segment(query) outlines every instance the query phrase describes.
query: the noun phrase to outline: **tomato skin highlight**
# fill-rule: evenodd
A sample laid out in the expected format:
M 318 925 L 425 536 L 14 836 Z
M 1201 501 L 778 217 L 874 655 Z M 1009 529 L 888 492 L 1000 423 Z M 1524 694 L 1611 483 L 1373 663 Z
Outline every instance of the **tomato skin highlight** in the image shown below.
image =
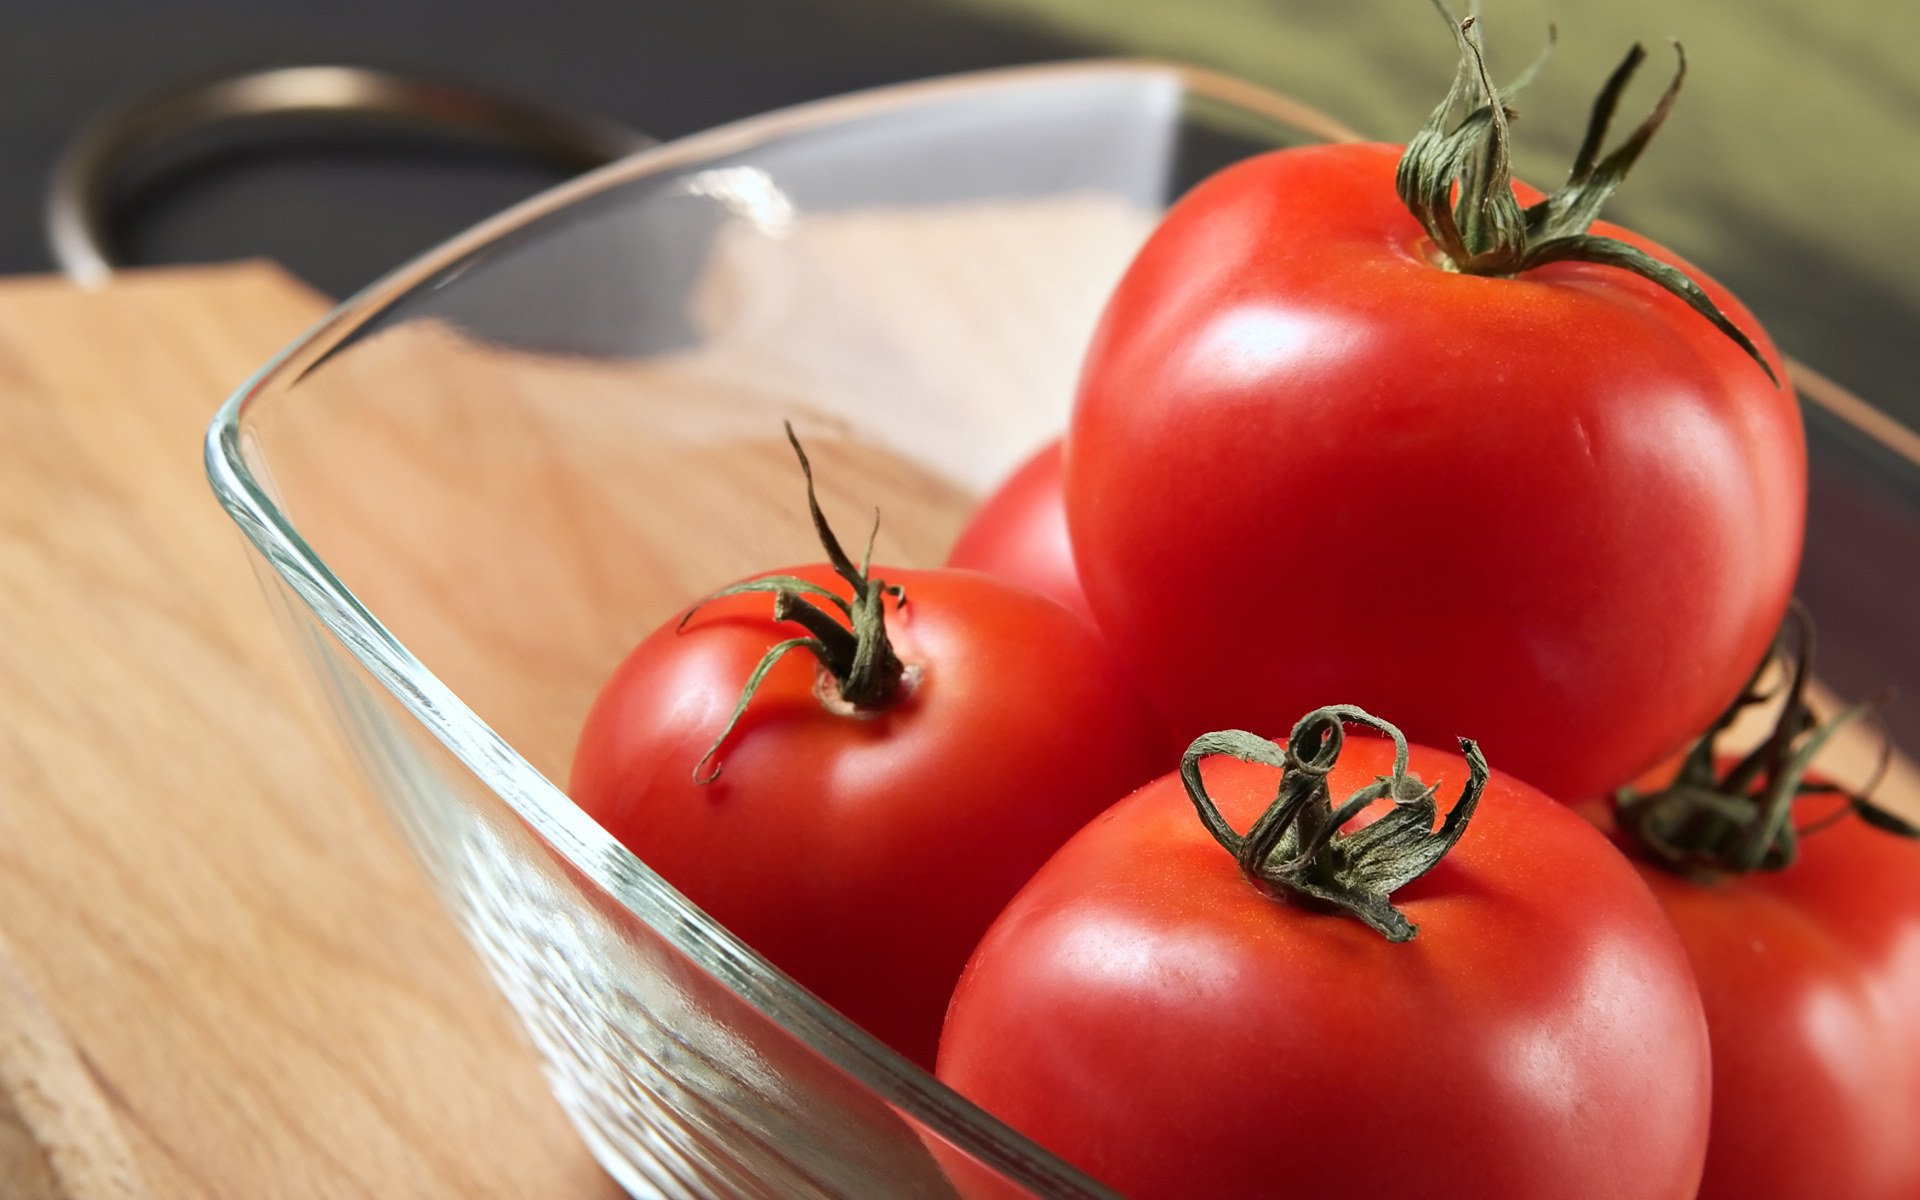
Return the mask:
M 1056 438 L 1023 462 L 976 510 L 950 550 L 946 565 L 951 568 L 976 570 L 1023 585 L 1052 599 L 1092 624 L 1094 620 L 1075 565 L 1061 488 L 1062 444 Z
M 702 786 L 691 778 L 764 652 L 796 630 L 772 619 L 766 594 L 723 597 L 700 606 L 682 630 L 669 623 L 646 638 L 612 674 L 584 725 L 571 776 L 572 799 L 677 889 L 804 985 L 899 1051 L 929 1066 L 950 991 L 972 947 L 1004 903 L 1059 844 L 1109 803 L 1165 768 L 1176 757 L 1156 711 L 1084 622 L 1035 593 L 966 571 L 875 571 L 905 588 L 909 603 L 886 611 L 887 634 L 914 678 L 904 696 L 886 710 L 857 717 L 829 711 L 816 692 L 820 668 L 806 653 L 790 653 L 773 668 L 718 752 L 719 778 Z M 845 590 L 829 568 L 817 564 L 784 573 Z
M 1098 623 L 1172 715 L 1179 739 L 1232 724 L 1272 735 L 1327 695 L 1391 715 L 1413 740 L 1434 743 L 1471 731 L 1494 763 L 1562 800 L 1603 794 L 1682 746 L 1734 696 L 1780 624 L 1799 558 L 1806 490 L 1804 438 L 1796 403 L 1726 336 L 1657 285 L 1613 267 L 1561 262 L 1506 279 L 1459 275 L 1433 264 L 1426 236 L 1393 191 L 1398 146 L 1335 145 L 1284 150 L 1239 163 L 1200 185 L 1170 211 L 1115 290 L 1086 358 L 1065 454 L 1064 494 L 1081 581 Z M 1713 281 L 1685 268 L 1782 373 L 1777 355 L 1749 313 Z M 1593 229 L 1684 267 L 1669 251 L 1603 222 Z
M 1783 869 L 1700 882 L 1676 875 L 1648 861 L 1615 831 L 1679 933 L 1699 983 L 1713 1045 L 1714 1109 L 1700 1200 L 1905 1200 L 1920 1195 L 1920 927 L 1920 846 L 1850 818 L 1800 841 L 1796 862 Z M 1797 818 L 1803 824 L 1823 815 L 1835 801 L 1799 800 Z
M 1709 1098 L 1707 1035 L 1684 951 L 1633 870 L 1578 814 L 1496 773 L 1462 841 L 1430 872 L 1394 897 L 1420 931 L 1397 946 L 1357 921 L 1277 901 L 1255 888 L 1198 821 L 1177 776 L 1154 781 L 1098 818 L 1051 858 L 990 929 L 957 988 L 940 1049 L 939 1076 L 980 1105 L 1135 1200 L 1446 1197 L 1683 1200 L 1693 1196 L 1705 1148 Z M 1272 769 L 1213 758 L 1202 764 L 1210 792 L 1233 827 L 1245 831 L 1275 794 Z M 1352 736 L 1331 779 L 1336 797 L 1371 782 L 1391 766 L 1389 742 Z M 1413 770 L 1449 794 L 1466 775 L 1460 756 L 1415 747 Z M 1011 1195 L 1002 1185 L 949 1165 L 968 1200 Z

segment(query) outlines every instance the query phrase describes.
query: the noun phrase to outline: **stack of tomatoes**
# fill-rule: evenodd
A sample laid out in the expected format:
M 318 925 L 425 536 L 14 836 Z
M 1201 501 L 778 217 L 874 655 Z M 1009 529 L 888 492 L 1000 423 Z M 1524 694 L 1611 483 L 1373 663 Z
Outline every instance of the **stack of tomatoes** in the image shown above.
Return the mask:
M 583 732 L 572 780 L 576 800 L 688 896 L 819 995 L 998 1116 L 1131 1197 L 1915 1198 L 1920 1182 L 1920 855 L 1897 820 L 1805 776 L 1817 731 L 1795 674 L 1776 735 L 1747 757 L 1720 762 L 1710 737 L 1662 788 L 1584 809 L 1721 729 L 1717 714 L 1746 701 L 1787 613 L 1804 523 L 1805 442 L 1779 358 L 1749 312 L 1691 265 L 1594 215 L 1665 114 L 1680 79 L 1618 151 L 1599 154 L 1608 119 L 1639 50 L 1609 82 L 1567 186 L 1543 196 L 1508 177 L 1505 97 L 1487 81 L 1471 19 L 1453 92 L 1409 146 L 1337 145 L 1280 151 L 1230 167 L 1175 205 L 1118 286 L 1088 352 L 1071 426 L 982 507 L 943 570 L 879 570 L 847 553 L 807 494 L 827 561 L 733 584 L 640 644 L 605 688 Z M 968 1196 L 1016 1194 L 956 1163 L 954 1181 Z M 1828 812 L 1846 818 L 1816 837 L 1796 831 Z

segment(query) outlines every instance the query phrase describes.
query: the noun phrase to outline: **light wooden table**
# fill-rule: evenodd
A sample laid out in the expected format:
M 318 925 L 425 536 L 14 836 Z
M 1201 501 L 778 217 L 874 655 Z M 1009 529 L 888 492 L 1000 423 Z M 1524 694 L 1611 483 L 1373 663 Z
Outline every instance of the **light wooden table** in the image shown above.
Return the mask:
M 326 308 L 322 299 L 266 265 L 129 274 L 95 294 L 51 278 L 0 282 L 0 1195 L 13 1199 L 322 1197 L 605 1198 L 621 1194 L 591 1160 L 556 1107 L 511 1018 L 336 746 L 263 603 L 239 536 L 203 481 L 198 442 L 220 398 Z

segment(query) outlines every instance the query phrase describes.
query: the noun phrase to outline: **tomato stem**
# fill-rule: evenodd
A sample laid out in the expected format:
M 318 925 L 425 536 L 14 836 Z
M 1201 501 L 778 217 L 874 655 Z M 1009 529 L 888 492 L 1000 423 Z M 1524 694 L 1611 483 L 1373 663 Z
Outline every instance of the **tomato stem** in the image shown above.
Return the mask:
M 1489 777 L 1487 763 L 1473 740 L 1459 739 L 1470 772 L 1461 794 L 1437 831 L 1435 789 L 1408 772 L 1409 745 L 1398 728 L 1352 705 L 1335 705 L 1314 710 L 1295 724 L 1284 747 L 1253 733 L 1231 729 L 1202 735 L 1189 746 L 1180 763 L 1181 778 L 1203 824 L 1222 847 L 1232 853 L 1246 877 L 1271 895 L 1353 915 L 1395 943 L 1410 940 L 1418 930 L 1391 902 L 1392 892 L 1431 870 L 1462 837 Z M 1282 770 L 1276 797 L 1244 836 L 1233 830 L 1204 788 L 1200 760 L 1217 753 Z M 1392 772 L 1353 792 L 1336 809 L 1326 780 L 1342 751 L 1347 723 L 1369 726 L 1392 739 L 1396 750 Z M 1392 799 L 1394 807 L 1373 822 L 1349 834 L 1342 827 L 1380 799 Z
M 1515 114 L 1507 102 L 1532 79 L 1556 40 L 1551 26 L 1546 50 L 1511 86 L 1497 89 L 1487 72 L 1478 12 L 1458 20 L 1444 0 L 1433 0 L 1454 31 L 1461 57 L 1449 93 L 1407 145 L 1396 171 L 1396 189 L 1409 210 L 1423 225 L 1450 271 L 1507 278 L 1553 262 L 1579 261 L 1611 266 L 1642 276 L 1676 296 L 1741 348 L 1778 388 L 1780 380 L 1755 343 L 1683 272 L 1625 242 L 1588 232 L 1594 220 L 1670 113 L 1686 74 L 1686 55 L 1678 40 L 1672 43 L 1678 59 L 1675 75 L 1650 113 L 1610 154 L 1600 153 L 1621 95 L 1646 56 L 1643 46 L 1634 45 L 1600 91 L 1567 181 L 1557 190 L 1523 210 L 1513 192 L 1509 123 Z M 1450 124 L 1455 110 L 1466 108 L 1458 124 Z
M 893 703 L 910 672 L 893 649 L 885 627 L 885 600 L 892 597 L 897 608 L 906 605 L 905 590 L 871 576 L 871 555 L 880 517 L 876 510 L 861 563 L 855 564 L 834 534 L 818 502 L 810 461 L 788 421 L 784 428 L 805 480 L 807 501 L 812 523 L 831 567 L 850 590 L 850 597 L 795 576 L 775 575 L 746 580 L 718 590 L 692 605 L 678 622 L 681 630 L 701 607 L 721 597 L 750 593 L 772 593 L 774 620 L 799 625 L 809 636 L 788 639 L 771 646 L 751 673 L 726 724 L 693 769 L 694 782 L 704 784 L 718 778 L 722 769 L 717 754 L 744 714 L 754 694 L 774 665 L 791 651 L 804 650 L 813 656 L 832 685 L 831 694 L 821 696 L 829 711 L 867 717 Z M 809 598 L 825 601 L 841 615 L 837 617 Z
M 1855 815 L 1886 832 L 1920 838 L 1920 828 L 1873 803 L 1869 797 L 1891 758 L 1891 743 L 1883 740 L 1881 762 L 1872 779 L 1857 792 L 1804 779 L 1814 757 L 1843 726 L 1875 715 L 1890 699 L 1889 693 L 1849 707 L 1822 724 L 1807 697 L 1813 662 L 1814 628 L 1809 612 L 1795 600 L 1771 648 L 1744 689 L 1689 750 L 1675 779 L 1663 788 L 1642 794 L 1623 788 L 1615 796 L 1615 822 L 1656 863 L 1679 873 L 1702 878 L 1788 868 L 1796 860 L 1800 839 L 1833 823 L 1833 815 L 1800 829 L 1791 824 L 1796 802 L 1805 795 L 1838 795 L 1845 801 L 1836 816 Z M 1741 758 L 1725 760 L 1717 744 L 1746 709 L 1778 700 L 1780 708 L 1768 737 Z M 1769 675 L 1780 676 L 1772 691 L 1764 685 Z

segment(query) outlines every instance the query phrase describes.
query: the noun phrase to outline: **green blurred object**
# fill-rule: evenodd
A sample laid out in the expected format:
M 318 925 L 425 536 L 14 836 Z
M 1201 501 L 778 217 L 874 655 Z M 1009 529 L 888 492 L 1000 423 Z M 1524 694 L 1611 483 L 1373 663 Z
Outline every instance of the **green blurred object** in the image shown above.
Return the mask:
M 1653 103 L 1671 70 L 1670 37 L 1687 47 L 1690 73 L 1676 111 L 1607 212 L 1691 259 L 1743 297 L 1784 347 L 1915 427 L 1920 422 L 1920 197 L 1920 3 L 1868 0 L 1822 5 L 1773 0 L 1696 0 L 1684 6 L 1645 0 L 1576 5 L 1565 0 L 1493 0 L 1481 16 L 1496 79 L 1511 79 L 1537 54 L 1552 23 L 1560 30 L 1555 57 L 1517 101 L 1516 162 L 1519 176 L 1550 187 L 1564 177 L 1599 85 L 1633 42 L 1646 42 L 1650 58 L 1621 110 L 1623 130 Z M 1225 70 L 1315 105 L 1372 137 L 1404 142 L 1444 93 L 1456 61 L 1453 40 L 1429 0 L 1190 0 L 944 0 L 951 5 L 1042 26 L 1103 50 L 1184 61 Z

